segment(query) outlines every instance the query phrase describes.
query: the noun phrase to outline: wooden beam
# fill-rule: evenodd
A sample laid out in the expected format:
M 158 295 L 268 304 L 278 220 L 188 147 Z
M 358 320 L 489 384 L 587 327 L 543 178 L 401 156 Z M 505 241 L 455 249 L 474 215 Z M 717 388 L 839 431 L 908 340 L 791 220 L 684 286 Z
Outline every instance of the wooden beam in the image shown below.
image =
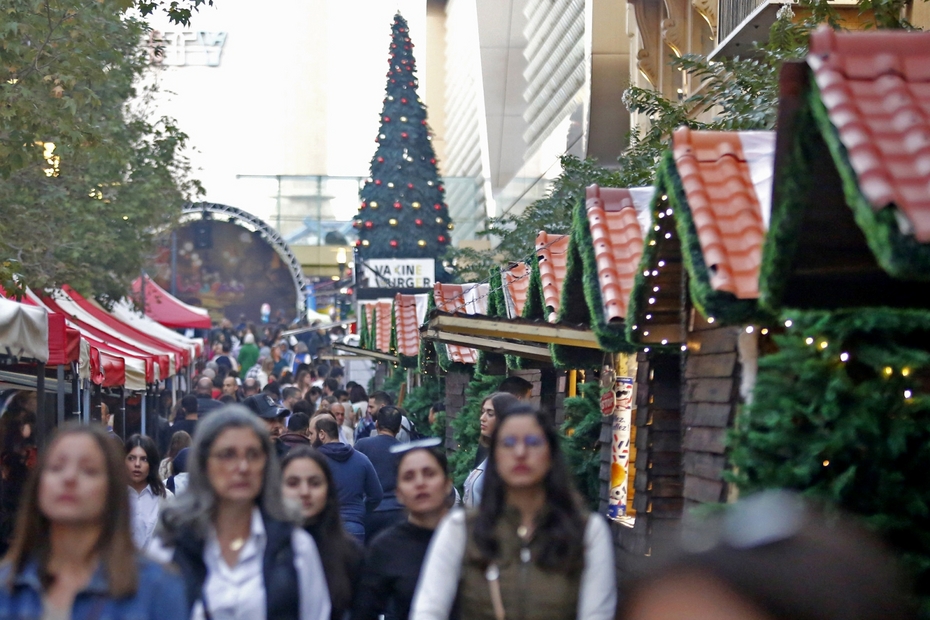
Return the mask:
M 513 319 L 509 320 L 490 317 L 483 317 L 456 315 L 437 313 L 430 317 L 426 328 L 451 333 L 505 339 L 516 339 L 528 342 L 563 345 L 594 349 L 601 349 L 593 332 L 586 329 L 547 324 L 542 322 Z
M 433 328 L 429 328 L 421 333 L 422 337 L 428 339 L 447 344 L 463 346 L 499 354 L 509 354 L 530 359 L 551 363 L 551 356 L 547 346 L 517 343 L 490 338 L 448 332 Z
M 380 361 L 394 363 L 398 363 L 401 361 L 398 357 L 378 351 L 373 351 L 349 345 L 338 343 L 332 345 L 332 349 L 354 354 L 361 357 L 368 357 Z

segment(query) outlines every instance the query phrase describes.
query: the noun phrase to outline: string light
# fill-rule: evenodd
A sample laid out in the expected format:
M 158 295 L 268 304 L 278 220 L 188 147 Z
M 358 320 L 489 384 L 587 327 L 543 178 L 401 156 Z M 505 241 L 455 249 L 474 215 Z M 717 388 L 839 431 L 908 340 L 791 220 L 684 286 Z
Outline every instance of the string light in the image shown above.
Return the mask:
M 912 391 L 910 390 L 906 390 L 905 389 L 904 394 L 905 399 L 909 399 L 912 398 Z
M 840 360 L 843 362 L 847 362 L 849 359 L 849 354 L 848 352 L 844 352 L 840 354 Z
M 821 341 L 819 345 L 821 349 L 826 349 L 828 346 L 828 342 L 826 341 Z
M 709 324 L 713 324 L 715 322 L 715 318 L 713 317 L 708 317 L 707 319 L 707 323 Z
M 889 366 L 884 368 L 884 374 L 887 376 L 891 376 L 893 373 L 893 368 Z
M 911 371 L 909 368 L 905 367 L 906 368 L 902 368 L 901 372 L 902 376 L 906 377 L 910 375 Z
M 663 260 L 661 260 L 657 263 L 659 267 L 664 267 L 665 265 L 665 261 Z
M 687 351 L 688 348 L 687 345 L 681 345 L 681 351 Z
M 666 339 L 662 339 L 661 343 L 662 345 L 666 345 L 668 344 L 668 340 Z
M 805 341 L 807 345 L 811 345 L 814 343 L 814 339 L 811 337 L 809 337 L 805 339 Z
M 769 331 L 767 328 L 763 328 L 760 333 L 763 335 L 767 335 Z
M 788 328 L 792 327 L 793 323 L 794 322 L 790 319 L 789 319 L 784 322 L 785 327 Z
M 830 461 L 828 460 L 824 460 L 822 464 L 823 464 L 824 467 L 826 467 L 830 465 Z
M 754 327 L 750 325 L 751 326 L 747 326 L 745 331 L 749 334 L 752 334 L 754 330 Z

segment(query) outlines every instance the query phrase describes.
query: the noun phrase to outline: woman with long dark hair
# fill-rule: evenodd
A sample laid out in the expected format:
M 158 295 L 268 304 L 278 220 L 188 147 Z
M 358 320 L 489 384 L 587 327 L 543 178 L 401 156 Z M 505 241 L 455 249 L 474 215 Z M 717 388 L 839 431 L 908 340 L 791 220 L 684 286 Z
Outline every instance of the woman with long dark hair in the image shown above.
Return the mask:
M 445 452 L 440 448 L 441 440 L 436 437 L 397 445 L 391 450 L 399 454 L 396 492 L 397 500 L 407 508 L 408 517 L 405 521 L 389 527 L 374 538 L 367 551 L 363 576 L 352 618 L 356 620 L 374 620 L 382 613 L 386 620 L 405 620 L 409 617 L 411 604 L 426 553 L 437 526 L 447 513 L 452 502 L 452 482 L 447 473 L 448 467 Z
M 152 620 L 174 620 L 187 617 L 183 601 L 183 585 L 178 577 L 137 553 L 131 537 L 129 503 L 126 491 L 128 480 L 122 451 L 101 426 L 68 426 L 56 433 L 39 457 L 38 464 L 25 489 L 12 545 L 0 568 L 0 613 L 1 617 L 85 620 L 103 618 L 122 620 L 145 618 Z
M 151 438 L 135 433 L 125 441 L 124 447 L 126 455 L 125 464 L 129 478 L 129 492 L 133 541 L 140 550 L 146 549 L 152 539 L 158 519 L 160 501 L 174 495 L 164 487 L 164 483 L 158 473 L 158 453 L 155 443 Z
M 304 527 L 317 544 L 322 562 L 332 606 L 331 620 L 342 620 L 347 617 L 357 588 L 362 568 L 363 550 L 354 537 L 345 532 L 339 510 L 338 494 L 326 456 L 307 445 L 291 449 L 282 461 L 282 491 L 285 499 L 299 506 Z
M 511 394 L 500 392 L 496 392 L 489 395 L 482 401 L 481 406 L 479 443 L 476 458 L 475 468 L 464 481 L 463 488 L 463 503 L 465 508 L 475 508 L 480 504 L 484 483 L 484 475 L 487 468 L 488 454 L 490 447 L 491 437 L 496 427 L 498 419 L 502 416 L 504 411 L 521 403 L 518 399 Z
M 453 512 L 439 528 L 424 567 L 411 614 L 411 620 L 446 620 L 457 600 L 461 620 L 533 617 L 542 620 L 607 620 L 615 617 L 616 585 L 612 542 L 607 524 L 600 516 L 586 512 L 574 488 L 553 428 L 544 415 L 526 404 L 506 409 L 492 436 L 482 500 L 477 513 Z
M 156 558 L 176 563 L 184 577 L 188 613 L 193 620 L 330 620 L 330 603 L 325 578 L 316 545 L 306 532 L 292 523 L 282 503 L 280 473 L 276 453 L 262 420 L 243 407 L 234 405 L 214 411 L 199 423 L 188 462 L 189 483 L 186 490 L 162 510 L 156 539 L 149 551 Z

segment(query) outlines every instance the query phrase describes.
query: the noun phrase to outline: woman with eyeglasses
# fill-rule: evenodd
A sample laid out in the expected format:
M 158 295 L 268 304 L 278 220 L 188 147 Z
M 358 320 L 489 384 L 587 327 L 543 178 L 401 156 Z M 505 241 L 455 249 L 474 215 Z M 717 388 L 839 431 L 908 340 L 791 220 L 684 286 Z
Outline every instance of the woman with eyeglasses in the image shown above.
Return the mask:
M 411 604 L 423 561 L 437 525 L 447 513 L 451 504 L 452 483 L 447 473 L 447 460 L 439 438 L 430 438 L 392 446 L 394 451 L 398 455 L 396 497 L 407 510 L 407 519 L 388 528 L 375 537 L 367 550 L 363 575 L 352 616 L 352 620 L 375 620 L 382 613 L 386 620 L 405 620 L 409 617 Z
M 463 502 L 465 508 L 476 508 L 480 505 L 484 481 L 484 477 L 487 466 L 489 448 L 492 436 L 500 416 L 506 409 L 518 405 L 520 401 L 511 394 L 500 392 L 495 392 L 486 397 L 481 403 L 480 432 L 478 450 L 476 456 L 476 466 L 466 479 L 463 486 L 464 493 Z
M 100 425 L 63 427 L 39 455 L 37 467 L 27 484 L 17 519 L 15 535 L 10 549 L 0 565 L 0 617 L 51 620 L 138 620 L 174 620 L 185 617 L 182 582 L 178 576 L 138 554 L 131 538 L 129 500 L 126 490 L 128 480 L 123 451 Z
M 456 603 L 462 620 L 520 618 L 544 620 L 613 620 L 616 606 L 616 586 L 612 539 L 604 519 L 585 510 L 573 486 L 559 446 L 557 433 L 543 414 L 526 404 L 505 409 L 492 436 L 482 500 L 478 510 L 467 515 L 461 510 L 451 513 L 439 527 L 425 562 L 410 618 L 414 620 L 447 619 Z
M 299 507 L 304 528 L 313 538 L 320 552 L 332 607 L 331 620 L 342 620 L 348 616 L 362 571 L 363 550 L 355 537 L 347 534 L 343 527 L 339 509 L 338 493 L 327 458 L 318 451 L 308 446 L 291 448 L 282 461 L 283 498 Z
M 150 548 L 151 555 L 166 561 L 171 560 L 179 567 L 186 585 L 186 600 L 190 618 L 200 620 L 330 620 L 330 600 L 317 547 L 308 533 L 292 524 L 282 502 L 280 472 L 275 451 L 265 426 L 259 418 L 241 406 L 230 406 L 214 412 L 199 422 L 188 462 L 189 480 L 187 490 L 162 510 L 158 537 Z

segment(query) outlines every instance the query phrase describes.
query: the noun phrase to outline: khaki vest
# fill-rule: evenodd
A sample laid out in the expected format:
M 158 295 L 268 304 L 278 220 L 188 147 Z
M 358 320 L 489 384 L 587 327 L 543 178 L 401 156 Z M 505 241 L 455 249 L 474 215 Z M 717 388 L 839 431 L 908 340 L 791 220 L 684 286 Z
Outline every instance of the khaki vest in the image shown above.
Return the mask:
M 500 574 L 500 589 L 507 620 L 574 620 L 577 614 L 580 573 L 573 576 L 541 569 L 533 560 L 539 552 L 540 540 L 532 538 L 525 547 L 529 552 L 529 562 L 523 562 L 520 556 L 527 557 L 523 542 L 516 533 L 520 522 L 518 511 L 508 507 L 497 524 L 496 532 L 499 543 L 499 556 L 497 564 Z M 472 537 L 475 514 L 470 514 L 466 521 L 468 536 L 457 597 L 461 620 L 495 620 L 488 582 L 485 575 L 486 569 Z

